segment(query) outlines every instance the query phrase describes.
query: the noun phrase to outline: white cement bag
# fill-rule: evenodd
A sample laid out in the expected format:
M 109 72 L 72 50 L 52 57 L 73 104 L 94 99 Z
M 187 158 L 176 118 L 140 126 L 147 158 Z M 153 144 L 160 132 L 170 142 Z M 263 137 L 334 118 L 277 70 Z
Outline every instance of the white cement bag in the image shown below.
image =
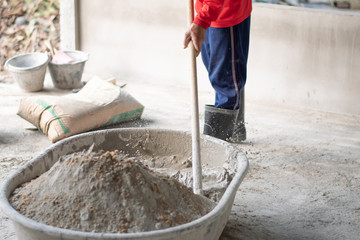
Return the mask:
M 69 136 L 91 130 L 101 127 L 123 122 L 139 119 L 145 107 L 141 104 L 125 91 L 117 86 L 94 76 L 78 93 L 74 93 L 60 97 L 56 96 L 40 96 L 23 98 L 20 102 L 20 105 L 17 114 L 34 125 L 49 137 L 52 142 L 55 142 Z

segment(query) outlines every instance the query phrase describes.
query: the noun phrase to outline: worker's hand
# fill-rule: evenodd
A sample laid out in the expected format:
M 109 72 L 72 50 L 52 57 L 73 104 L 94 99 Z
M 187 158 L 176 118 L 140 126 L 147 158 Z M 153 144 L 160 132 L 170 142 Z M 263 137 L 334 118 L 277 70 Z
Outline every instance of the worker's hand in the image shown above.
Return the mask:
M 192 41 L 195 49 L 196 51 L 196 56 L 198 56 L 201 50 L 201 47 L 205 40 L 206 29 L 199 25 L 192 23 L 189 28 L 187 32 L 185 33 L 184 44 L 184 49 L 188 47 L 189 42 Z

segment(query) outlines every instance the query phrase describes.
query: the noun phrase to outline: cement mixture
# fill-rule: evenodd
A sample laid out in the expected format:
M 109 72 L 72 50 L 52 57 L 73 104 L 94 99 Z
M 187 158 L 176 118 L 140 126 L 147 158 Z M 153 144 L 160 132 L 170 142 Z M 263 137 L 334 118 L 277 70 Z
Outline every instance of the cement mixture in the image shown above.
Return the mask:
M 55 163 L 51 169 L 40 176 L 16 189 L 11 197 L 10 201 L 17 210 L 25 216 L 31 218 L 36 221 L 61 228 L 91 232 L 115 233 L 142 232 L 167 228 L 190 222 L 204 215 L 213 209 L 215 203 L 204 197 L 193 193 L 191 189 L 181 184 L 176 180 L 151 170 L 138 160 L 116 150 L 103 152 L 103 150 L 92 152 L 92 146 L 87 152 L 83 151 L 63 156 Z

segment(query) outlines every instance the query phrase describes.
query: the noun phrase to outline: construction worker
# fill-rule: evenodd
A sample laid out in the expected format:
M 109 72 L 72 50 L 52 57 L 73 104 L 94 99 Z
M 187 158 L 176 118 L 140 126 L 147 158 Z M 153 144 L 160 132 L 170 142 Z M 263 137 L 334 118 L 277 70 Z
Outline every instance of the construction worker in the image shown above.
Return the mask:
M 249 48 L 250 20 L 250 16 L 252 9 L 252 0 L 196 0 L 195 5 L 196 15 L 194 20 L 185 34 L 184 44 L 185 49 L 191 40 L 196 50 L 197 55 L 201 52 L 203 62 L 208 72 L 210 82 L 215 91 L 215 105 L 205 105 L 204 134 L 208 135 L 231 142 L 237 143 L 246 139 L 246 129 L 244 123 L 244 93 L 243 89 L 246 81 L 248 52 Z

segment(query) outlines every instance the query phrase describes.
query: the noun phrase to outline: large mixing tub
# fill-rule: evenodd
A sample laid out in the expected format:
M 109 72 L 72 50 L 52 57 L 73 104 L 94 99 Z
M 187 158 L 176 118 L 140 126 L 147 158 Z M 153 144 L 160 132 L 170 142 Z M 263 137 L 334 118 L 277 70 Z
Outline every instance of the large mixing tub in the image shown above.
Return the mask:
M 224 228 L 228 219 L 236 193 L 248 169 L 248 160 L 242 151 L 228 143 L 206 136 L 201 136 L 201 163 L 210 166 L 221 166 L 230 160 L 235 163 L 236 173 L 221 199 L 213 210 L 204 216 L 194 221 L 178 226 L 160 230 L 136 233 L 97 233 L 76 231 L 58 228 L 37 222 L 22 215 L 9 204 L 9 197 L 16 187 L 35 178 L 48 170 L 57 161 L 60 156 L 87 149 L 94 143 L 94 150 L 109 150 L 120 149 L 130 154 L 141 151 L 151 151 L 159 156 L 179 155 L 191 157 L 191 134 L 177 131 L 153 129 L 132 129 L 117 129 L 92 132 L 70 137 L 51 146 L 43 153 L 26 164 L 9 177 L 2 185 L 0 195 L 0 205 L 5 214 L 13 221 L 18 239 L 25 240 L 47 240 L 60 239 L 64 240 L 117 239 L 144 239 L 148 240 L 175 239 L 192 239 L 196 240 L 205 239 L 218 239 Z

